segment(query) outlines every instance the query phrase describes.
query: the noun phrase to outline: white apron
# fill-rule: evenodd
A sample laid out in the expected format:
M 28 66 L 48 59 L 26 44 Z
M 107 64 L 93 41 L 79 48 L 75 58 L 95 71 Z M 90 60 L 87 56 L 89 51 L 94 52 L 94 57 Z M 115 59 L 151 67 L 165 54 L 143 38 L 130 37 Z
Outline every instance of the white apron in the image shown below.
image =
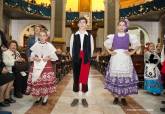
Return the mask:
M 157 64 L 147 63 L 145 65 L 145 69 L 144 78 L 147 80 L 157 80 L 160 75 L 160 72 L 157 66 Z
M 40 76 L 42 72 L 45 67 L 45 64 L 46 66 L 47 62 L 45 62 L 42 60 L 39 62 L 34 61 L 34 63 L 32 75 L 32 82 L 38 81 L 36 80 L 39 79 Z
M 121 49 L 116 49 L 118 50 L 113 50 L 118 54 L 111 56 L 110 61 L 110 68 L 109 66 L 110 70 L 109 68 L 110 72 L 110 76 L 115 77 L 132 77 L 133 71 L 133 65 L 131 57 L 125 53 L 127 50 Z

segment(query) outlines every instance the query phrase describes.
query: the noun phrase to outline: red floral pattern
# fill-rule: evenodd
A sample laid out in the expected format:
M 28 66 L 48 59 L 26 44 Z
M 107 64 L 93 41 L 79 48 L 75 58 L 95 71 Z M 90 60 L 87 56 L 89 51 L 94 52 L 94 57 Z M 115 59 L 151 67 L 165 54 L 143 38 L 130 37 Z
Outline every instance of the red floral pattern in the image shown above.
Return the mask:
M 41 76 L 36 80 L 38 81 L 32 82 L 32 78 L 33 64 L 30 70 L 28 79 L 27 84 L 28 84 L 26 92 L 31 94 L 33 96 L 39 97 L 49 95 L 53 93 L 55 91 L 56 87 L 56 80 L 55 73 L 53 71 L 52 65 L 50 61 L 49 60 L 45 67 L 42 73 L 41 72 Z

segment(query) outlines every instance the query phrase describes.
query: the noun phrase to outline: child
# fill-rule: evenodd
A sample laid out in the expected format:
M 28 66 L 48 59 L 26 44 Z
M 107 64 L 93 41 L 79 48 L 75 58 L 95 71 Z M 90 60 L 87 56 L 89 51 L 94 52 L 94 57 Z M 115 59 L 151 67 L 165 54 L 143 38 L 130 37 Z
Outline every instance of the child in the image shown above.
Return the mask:
M 56 51 L 56 50 L 52 44 L 48 42 L 47 41 L 48 36 L 46 31 L 41 31 L 40 34 L 39 41 L 37 42 L 30 48 L 32 52 L 30 57 L 34 64 L 32 66 L 30 70 L 29 76 L 28 78 L 28 82 L 27 93 L 31 93 L 32 96 L 37 97 L 37 101 L 34 103 L 39 103 L 42 99 L 42 105 L 46 105 L 47 104 L 48 96 L 55 91 L 55 83 L 56 81 L 55 74 L 52 67 L 51 61 L 55 61 L 58 59 L 55 53 Z
M 107 36 L 108 38 L 104 43 L 104 45 L 106 49 L 111 56 L 108 67 L 107 68 L 105 79 L 105 88 L 109 90 L 113 94 L 115 98 L 114 99 L 113 104 L 117 104 L 122 103 L 120 104 L 126 106 L 127 104 L 125 97 L 132 94 L 137 94 L 138 92 L 138 88 L 137 84 L 138 82 L 138 78 L 131 59 L 131 55 L 132 55 L 138 50 L 140 46 L 140 42 L 137 39 L 135 35 L 128 34 L 126 31 L 128 26 L 126 21 L 124 20 L 120 20 L 117 27 L 118 27 L 118 33 L 114 34 L 111 34 Z M 127 49 L 129 49 L 129 45 L 131 42 L 131 45 L 134 50 L 130 51 Z M 119 102 L 119 98 L 121 98 L 121 102 Z
M 94 47 L 93 38 L 91 34 L 86 31 L 87 23 L 87 19 L 85 17 L 81 17 L 80 19 L 79 17 L 78 24 L 79 30 L 74 34 L 72 34 L 70 42 L 70 54 L 72 58 L 73 66 L 73 81 L 74 79 L 73 86 L 73 90 L 75 94 L 75 98 L 76 97 L 71 104 L 72 108 L 73 106 L 77 106 L 79 101 L 78 97 L 78 93 L 80 89 L 80 83 L 82 84 L 82 88 L 83 96 L 82 103 L 84 107 L 88 107 L 88 104 L 86 99 L 85 98 L 85 94 L 87 93 L 88 89 L 88 78 L 90 67 L 90 61 L 93 54 Z
M 154 43 L 150 42 L 152 43 L 149 43 L 148 48 L 149 46 L 148 50 L 149 49 L 146 53 L 145 51 L 144 58 L 145 65 L 144 80 L 145 78 L 144 85 L 144 89 L 151 93 L 156 95 L 160 95 L 163 89 L 161 82 L 161 77 L 160 72 L 157 66 L 160 62 L 160 58 L 156 52 L 155 51 L 155 47 Z

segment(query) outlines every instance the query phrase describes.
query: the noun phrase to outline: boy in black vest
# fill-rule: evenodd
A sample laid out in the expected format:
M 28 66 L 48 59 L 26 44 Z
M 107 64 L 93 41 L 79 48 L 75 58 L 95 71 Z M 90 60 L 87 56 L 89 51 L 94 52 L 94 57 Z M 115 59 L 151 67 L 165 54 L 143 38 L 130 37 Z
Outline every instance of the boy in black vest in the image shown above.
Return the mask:
M 82 86 L 82 90 L 81 88 L 83 98 L 82 99 L 82 103 L 84 107 L 88 107 L 88 104 L 86 98 L 85 100 L 85 95 L 88 90 L 88 78 L 90 67 L 90 59 L 92 56 L 94 48 L 93 38 L 91 34 L 89 34 L 86 30 L 87 24 L 87 20 L 85 17 L 81 17 L 80 19 L 79 17 L 78 24 L 79 29 L 76 33 L 72 34 L 70 42 L 70 54 L 72 58 L 73 70 L 73 91 L 75 94 L 75 100 L 74 98 L 71 104 L 72 107 L 77 106 L 79 101 L 78 96 L 79 96 L 80 84 L 80 82 Z

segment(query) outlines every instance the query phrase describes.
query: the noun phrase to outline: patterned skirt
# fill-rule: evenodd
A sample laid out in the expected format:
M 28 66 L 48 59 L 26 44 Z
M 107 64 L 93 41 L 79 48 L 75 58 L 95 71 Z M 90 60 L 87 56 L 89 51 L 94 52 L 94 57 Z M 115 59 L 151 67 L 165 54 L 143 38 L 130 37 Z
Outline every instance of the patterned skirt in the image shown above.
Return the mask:
M 144 89 L 151 93 L 156 94 L 161 94 L 162 90 L 163 92 L 163 87 L 161 79 L 161 75 L 159 70 L 156 64 L 153 64 L 149 63 L 151 64 L 146 63 L 145 65 L 144 80 Z
M 109 63 L 106 69 L 105 82 L 105 89 L 109 90 L 111 92 L 116 95 L 120 97 L 129 96 L 127 95 L 137 94 L 138 92 L 138 85 L 137 87 L 138 79 L 137 74 L 134 68 L 133 69 L 132 73 L 132 77 L 118 77 L 112 76 L 110 71 L 109 70 L 110 65 Z
M 161 81 L 159 80 L 145 80 L 144 83 L 144 89 L 151 93 L 156 94 L 161 94 L 162 90 L 163 92 L 163 87 Z
M 45 67 L 40 76 L 37 80 L 38 81 L 32 82 L 32 76 L 33 68 L 33 64 L 32 67 L 30 69 L 29 75 L 27 83 L 28 84 L 26 92 L 31 94 L 33 96 L 40 97 L 44 97 L 44 96 L 52 94 L 55 91 L 56 87 L 56 80 L 55 73 L 54 73 L 52 65 L 50 61 L 49 60 Z

